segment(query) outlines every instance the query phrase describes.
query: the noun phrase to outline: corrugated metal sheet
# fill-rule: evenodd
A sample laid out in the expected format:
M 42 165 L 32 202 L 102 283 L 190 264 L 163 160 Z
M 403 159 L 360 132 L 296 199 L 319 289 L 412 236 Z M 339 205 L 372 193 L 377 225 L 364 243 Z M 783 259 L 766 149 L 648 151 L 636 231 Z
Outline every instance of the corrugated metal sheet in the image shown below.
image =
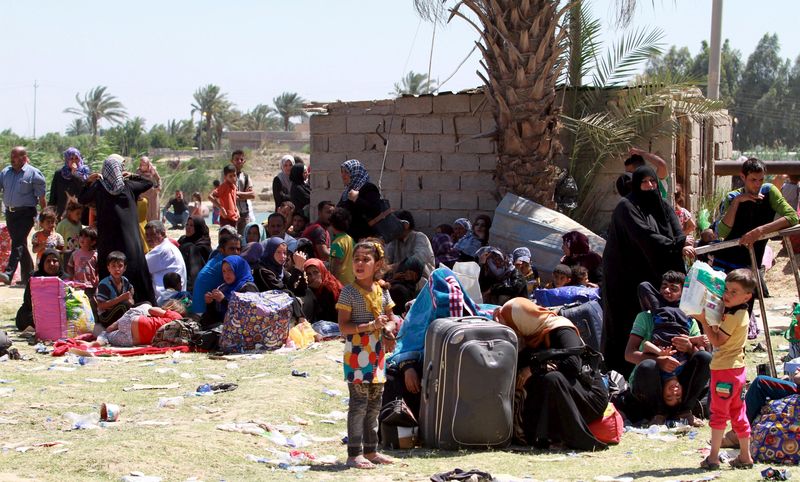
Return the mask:
M 605 245 L 605 240 L 596 234 L 565 215 L 524 198 L 508 193 L 495 210 L 490 237 L 490 244 L 500 248 L 509 253 L 515 248 L 526 247 L 530 249 L 532 254 L 532 265 L 538 269 L 543 278 L 550 279 L 552 271 L 563 255 L 562 246 L 562 235 L 572 231 L 580 231 L 588 236 L 592 250 L 602 255 Z

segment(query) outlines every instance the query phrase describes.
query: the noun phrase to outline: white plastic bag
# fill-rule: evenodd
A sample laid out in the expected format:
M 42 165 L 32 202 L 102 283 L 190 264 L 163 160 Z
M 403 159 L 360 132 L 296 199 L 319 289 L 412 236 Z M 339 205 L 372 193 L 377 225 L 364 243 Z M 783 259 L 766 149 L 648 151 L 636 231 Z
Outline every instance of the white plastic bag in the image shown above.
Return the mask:
M 463 288 L 475 304 L 479 304 L 483 303 L 482 294 L 479 284 L 480 266 L 474 262 L 456 262 L 453 267 L 453 272 L 455 273 Z
M 686 276 L 679 307 L 683 311 L 688 315 L 693 316 L 704 315 L 708 325 L 719 325 L 722 319 L 724 308 L 722 298 L 725 288 L 725 274 L 715 270 L 706 263 L 698 261 L 693 264 Z

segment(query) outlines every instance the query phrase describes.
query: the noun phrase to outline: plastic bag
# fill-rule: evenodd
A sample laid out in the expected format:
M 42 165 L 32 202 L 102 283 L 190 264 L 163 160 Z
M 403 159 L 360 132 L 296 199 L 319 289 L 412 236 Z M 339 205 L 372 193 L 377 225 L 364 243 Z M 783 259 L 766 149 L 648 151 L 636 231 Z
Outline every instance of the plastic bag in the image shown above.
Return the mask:
M 74 337 L 81 334 L 93 332 L 95 324 L 94 316 L 92 311 L 90 302 L 88 297 L 83 291 L 66 286 L 65 289 L 65 307 L 67 323 L 67 337 Z
M 456 262 L 454 265 L 452 270 L 456 275 L 462 286 L 463 290 L 467 293 L 474 303 L 479 304 L 483 303 L 482 293 L 478 281 L 480 272 L 480 268 L 478 264 L 474 262 Z
M 719 325 L 722 319 L 724 308 L 722 298 L 725 288 L 725 274 L 715 270 L 705 262 L 697 261 L 692 266 L 686 276 L 679 306 L 687 315 L 696 316 L 703 314 L 709 325 Z
M 296 325 L 290 329 L 288 337 L 294 344 L 296 348 L 300 349 L 305 348 L 314 342 L 316 333 L 309 322 L 305 321 Z

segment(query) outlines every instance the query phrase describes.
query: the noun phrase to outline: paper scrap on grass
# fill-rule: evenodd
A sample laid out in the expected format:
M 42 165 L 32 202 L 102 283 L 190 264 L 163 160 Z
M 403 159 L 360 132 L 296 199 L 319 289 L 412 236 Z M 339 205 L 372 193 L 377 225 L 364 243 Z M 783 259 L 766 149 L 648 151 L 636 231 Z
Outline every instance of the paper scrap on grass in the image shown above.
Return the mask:
M 175 389 L 180 388 L 180 383 L 172 383 L 174 384 L 162 385 L 153 385 L 139 384 L 135 384 L 129 387 L 124 387 L 122 391 L 129 392 L 127 391 L 150 390 L 158 390 Z

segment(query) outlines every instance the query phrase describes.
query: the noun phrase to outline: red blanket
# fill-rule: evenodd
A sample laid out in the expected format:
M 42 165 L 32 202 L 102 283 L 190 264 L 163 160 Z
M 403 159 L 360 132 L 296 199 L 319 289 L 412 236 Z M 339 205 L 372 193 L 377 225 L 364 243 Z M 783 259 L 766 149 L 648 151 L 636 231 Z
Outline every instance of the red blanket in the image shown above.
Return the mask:
M 93 356 L 133 356 L 155 354 L 162 354 L 170 352 L 191 352 L 190 346 L 157 347 L 149 346 L 142 346 L 130 348 L 98 347 L 91 348 Z M 52 356 L 64 356 L 69 350 L 74 348 L 79 350 L 88 351 L 90 348 L 84 345 L 80 344 L 74 339 L 59 339 L 54 343 L 53 348 Z

